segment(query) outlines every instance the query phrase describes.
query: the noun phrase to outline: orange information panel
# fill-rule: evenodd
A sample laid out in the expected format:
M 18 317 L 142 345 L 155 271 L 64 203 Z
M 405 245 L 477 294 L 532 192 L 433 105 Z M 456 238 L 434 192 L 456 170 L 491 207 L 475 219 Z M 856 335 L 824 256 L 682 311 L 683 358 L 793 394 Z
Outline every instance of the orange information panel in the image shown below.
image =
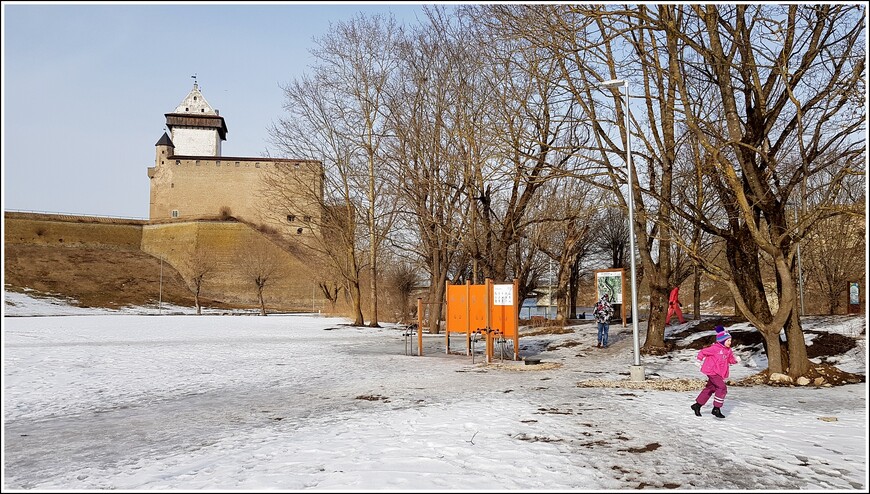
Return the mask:
M 462 285 L 446 284 L 447 307 L 446 312 L 446 332 L 447 350 L 449 354 L 449 333 L 465 333 L 467 350 L 470 351 L 470 337 L 473 332 L 484 334 L 487 341 L 487 355 L 491 360 L 493 338 L 498 337 L 514 340 L 514 358 L 518 359 L 518 282 L 494 284 L 487 278 L 485 285 L 471 285 L 469 281 Z
M 447 300 L 446 313 L 446 332 L 468 332 L 468 313 L 467 309 L 468 303 L 468 285 L 452 285 L 448 284 L 446 287 L 447 291 L 446 296 Z

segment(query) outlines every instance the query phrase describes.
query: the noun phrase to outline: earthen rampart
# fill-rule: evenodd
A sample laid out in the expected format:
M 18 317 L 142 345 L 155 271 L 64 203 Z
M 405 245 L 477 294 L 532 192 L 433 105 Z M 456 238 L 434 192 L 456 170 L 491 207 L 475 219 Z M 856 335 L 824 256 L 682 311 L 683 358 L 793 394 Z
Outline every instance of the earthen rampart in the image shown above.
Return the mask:
M 14 212 L 4 212 L 4 242 L 11 244 L 19 243 L 63 247 L 85 246 L 136 250 L 140 249 L 142 238 L 142 227 L 148 221 L 140 220 L 53 214 Z
M 314 266 L 292 254 L 246 223 L 235 221 L 202 220 L 192 221 L 176 221 L 151 224 L 146 221 L 98 217 L 7 212 L 4 216 L 4 239 L 5 243 L 52 246 L 64 248 L 91 247 L 137 250 L 163 260 L 180 273 L 190 287 L 193 272 L 204 265 L 211 267 L 202 284 L 201 297 L 252 307 L 258 303 L 256 286 L 252 277 L 258 272 L 270 274 L 263 293 L 267 307 L 290 311 L 306 311 L 323 308 L 323 302 L 315 285 Z

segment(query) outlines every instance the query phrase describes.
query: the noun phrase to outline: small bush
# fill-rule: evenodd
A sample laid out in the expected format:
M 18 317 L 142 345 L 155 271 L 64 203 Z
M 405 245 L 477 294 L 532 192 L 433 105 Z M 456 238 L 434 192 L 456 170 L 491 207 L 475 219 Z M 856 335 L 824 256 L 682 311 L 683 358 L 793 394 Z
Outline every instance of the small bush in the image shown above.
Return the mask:
M 274 227 L 268 225 L 262 224 L 260 224 L 256 227 L 259 232 L 269 235 L 270 234 L 277 234 L 277 229 Z

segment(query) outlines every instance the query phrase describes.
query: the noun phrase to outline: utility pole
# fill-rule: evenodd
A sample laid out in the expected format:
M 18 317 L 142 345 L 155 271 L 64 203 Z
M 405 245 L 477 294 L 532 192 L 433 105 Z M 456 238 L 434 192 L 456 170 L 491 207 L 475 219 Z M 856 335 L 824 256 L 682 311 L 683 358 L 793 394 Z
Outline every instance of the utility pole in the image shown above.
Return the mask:
M 551 310 L 553 303 L 553 263 L 551 258 L 549 262 L 549 289 L 548 306 L 547 317 L 549 320 Z
M 161 254 L 160 259 L 160 271 L 159 294 L 159 307 L 158 305 L 159 314 L 162 314 L 162 291 L 163 269 L 163 257 Z

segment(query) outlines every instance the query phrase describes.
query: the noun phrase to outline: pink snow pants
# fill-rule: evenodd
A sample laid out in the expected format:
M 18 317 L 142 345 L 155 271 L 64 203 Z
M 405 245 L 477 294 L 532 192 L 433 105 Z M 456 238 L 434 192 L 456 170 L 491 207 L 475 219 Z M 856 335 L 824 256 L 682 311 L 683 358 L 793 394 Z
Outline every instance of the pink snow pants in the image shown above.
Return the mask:
M 713 396 L 713 406 L 720 408 L 724 403 L 725 397 L 727 393 L 727 386 L 723 378 L 717 375 L 708 376 L 708 381 L 704 389 L 700 393 L 696 399 L 696 402 L 702 405 L 706 404 L 711 395 Z

